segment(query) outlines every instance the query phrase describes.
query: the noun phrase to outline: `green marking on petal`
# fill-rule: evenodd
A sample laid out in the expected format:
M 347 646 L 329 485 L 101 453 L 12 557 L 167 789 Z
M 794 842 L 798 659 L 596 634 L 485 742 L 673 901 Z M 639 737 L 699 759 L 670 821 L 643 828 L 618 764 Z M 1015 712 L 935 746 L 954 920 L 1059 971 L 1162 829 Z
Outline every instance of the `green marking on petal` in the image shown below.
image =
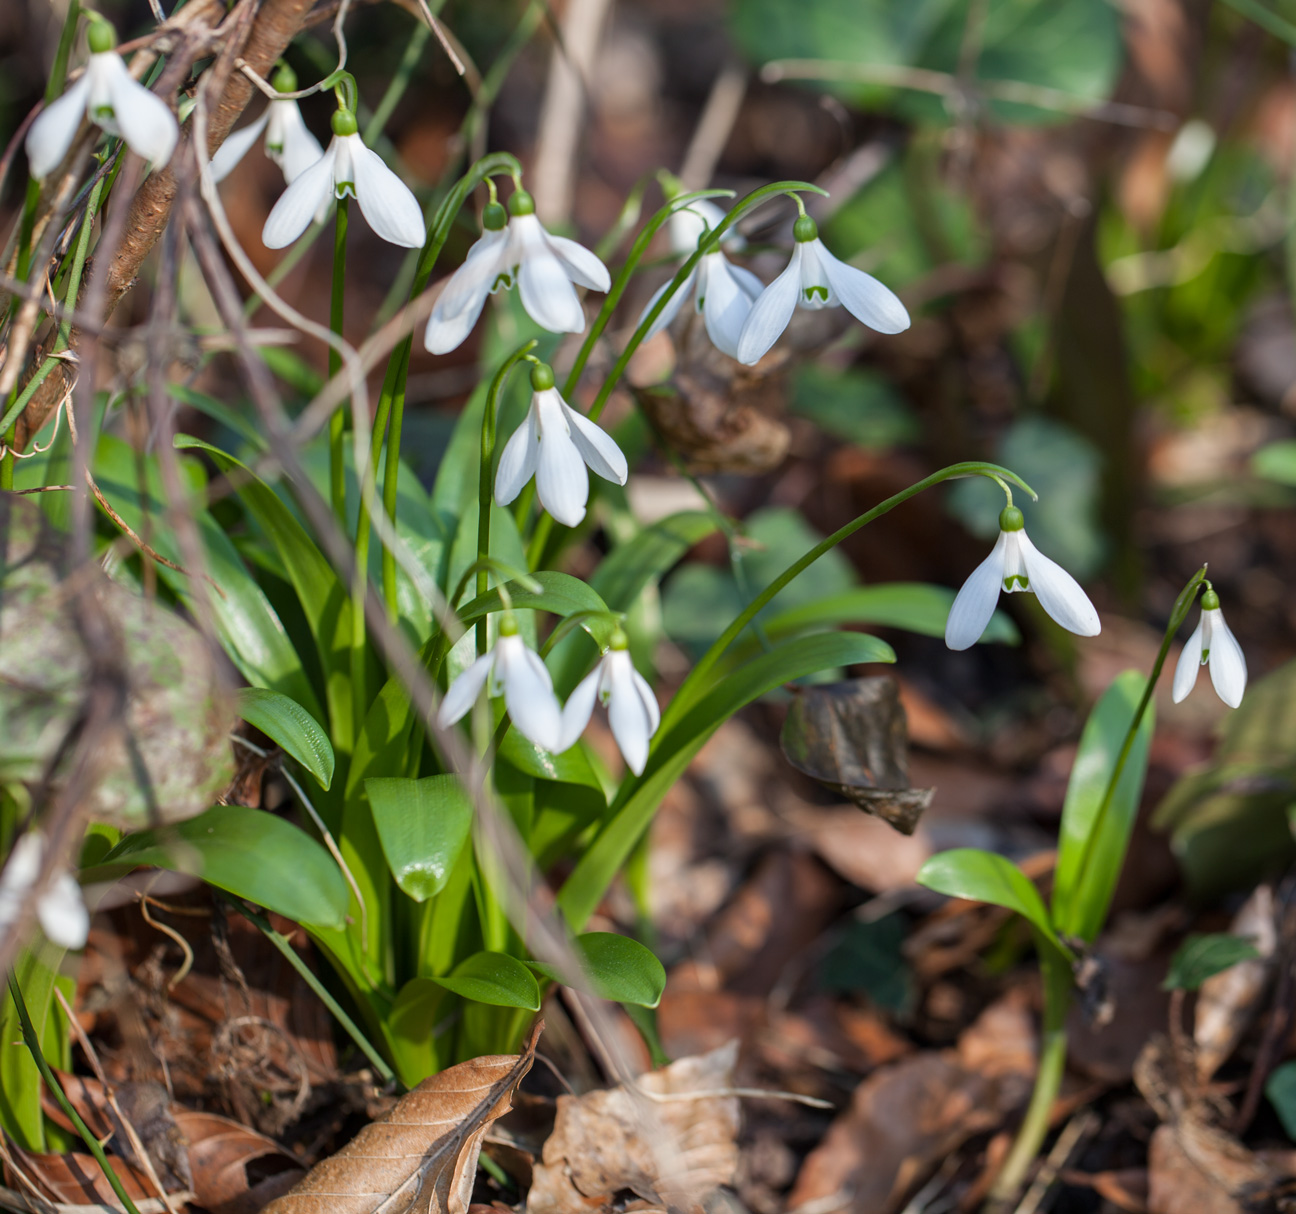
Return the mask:
M 829 297 L 829 293 L 827 287 L 818 285 L 803 288 L 804 294 L 807 300 L 812 300 L 817 296 L 827 303 Z
M 1011 593 L 1017 590 L 1029 591 L 1029 578 L 1024 575 L 1008 575 L 1003 580 L 1004 586 L 1006 591 Z
M 1202 652 L 1201 663 L 1204 667 L 1208 663 L 1210 652 L 1210 648 L 1204 648 Z
M 111 121 L 116 117 L 112 105 L 101 105 L 94 108 L 93 119 L 96 123 L 101 123 L 105 121 Z
M 336 197 L 340 199 L 348 196 L 352 197 L 356 197 L 354 182 L 350 181 L 343 181 L 335 185 L 335 191 Z

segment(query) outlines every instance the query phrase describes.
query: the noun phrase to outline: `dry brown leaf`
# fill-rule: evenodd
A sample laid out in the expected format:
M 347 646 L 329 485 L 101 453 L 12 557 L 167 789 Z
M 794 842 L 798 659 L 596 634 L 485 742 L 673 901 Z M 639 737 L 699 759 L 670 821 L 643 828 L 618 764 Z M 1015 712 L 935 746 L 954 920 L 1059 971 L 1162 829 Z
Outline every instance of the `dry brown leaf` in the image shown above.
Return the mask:
M 304 1168 L 300 1162 L 271 1139 L 225 1117 L 172 1106 L 175 1120 L 188 1145 L 188 1159 L 196 1202 L 212 1214 L 254 1214 L 302 1178 Z
M 510 1110 L 513 1092 L 532 1065 L 543 1022 L 538 1022 L 522 1054 L 480 1057 L 454 1066 L 425 1080 L 399 1101 L 389 1114 L 366 1127 L 338 1153 L 316 1165 L 297 1186 L 265 1207 L 263 1214 L 406 1214 L 463 1214 L 469 1207 L 481 1142 L 491 1123 Z
M 554 1131 L 545 1144 L 527 1200 L 527 1214 L 592 1214 L 609 1208 L 618 1193 L 629 1189 L 651 1204 L 684 1211 L 702 1210 L 703 1200 L 719 1186 L 732 1183 L 738 1160 L 739 1106 L 735 1095 L 707 1095 L 731 1091 L 738 1044 L 735 1040 L 707 1054 L 681 1060 L 637 1079 L 638 1092 L 623 1085 L 578 1097 L 560 1096 Z M 653 1096 L 685 1097 L 695 1093 L 694 1099 L 652 1100 Z
M 7 1186 L 25 1194 L 61 1204 L 120 1208 L 120 1203 L 95 1159 L 87 1153 L 46 1154 L 27 1152 L 11 1141 L 7 1145 L 7 1156 L 4 1171 Z M 120 1159 L 112 1159 L 114 1170 L 129 1195 L 136 1203 L 154 1198 L 156 1192 L 146 1175 Z

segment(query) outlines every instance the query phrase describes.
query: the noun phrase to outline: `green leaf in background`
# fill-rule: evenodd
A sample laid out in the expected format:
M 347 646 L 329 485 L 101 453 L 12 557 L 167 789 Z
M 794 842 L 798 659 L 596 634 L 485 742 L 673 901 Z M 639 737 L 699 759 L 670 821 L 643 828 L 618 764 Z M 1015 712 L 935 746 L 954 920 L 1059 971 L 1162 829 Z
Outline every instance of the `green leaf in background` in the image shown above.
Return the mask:
M 503 589 L 507 592 L 515 609 L 545 611 L 564 617 L 580 612 L 607 612 L 607 605 L 599 595 L 583 580 L 564 573 L 552 571 L 539 571 L 532 575 L 541 588 L 537 591 L 529 588 L 516 581 L 508 582 Z M 503 607 L 503 599 L 497 588 L 465 603 L 458 613 L 466 628 L 486 615 L 500 611 Z
M 1276 1112 L 1289 1139 L 1296 1141 L 1296 1061 L 1288 1061 L 1275 1068 L 1266 1082 L 1265 1089 L 1266 1096 Z
M 95 868 L 82 873 L 83 881 L 110 879 L 142 865 L 196 874 L 208 883 L 302 924 L 343 929 L 350 893 L 342 872 L 324 847 L 299 828 L 267 811 L 234 805 L 219 805 L 194 818 L 162 830 L 146 830 L 125 837 Z
M 47 1150 L 42 1102 L 43 1085 L 36 1064 L 25 1045 L 16 1008 L 7 987 L 0 996 L 0 1126 L 26 1150 L 39 1152 Z M 74 1002 L 75 982 L 58 974 L 65 951 L 36 935 L 31 948 L 20 949 L 12 970 L 27 1004 L 46 1059 L 53 1067 L 68 1070 L 72 1061 L 66 1019 L 55 1001 L 55 988 L 60 985 L 70 1004 Z
M 1155 704 L 1148 705 L 1102 824 L 1099 837 L 1089 841 L 1101 803 L 1147 680 L 1138 671 L 1126 671 L 1116 678 L 1096 704 L 1085 725 L 1073 765 L 1063 809 L 1052 901 L 1054 922 L 1062 933 L 1092 942 L 1104 923 L 1124 860 L 1142 794 L 1155 720 Z M 1081 872 L 1087 856 L 1088 870 Z
M 259 688 L 243 688 L 238 693 L 237 710 L 240 717 L 266 735 L 287 754 L 307 769 L 326 791 L 330 787 L 334 770 L 335 756 L 327 735 L 314 717 L 295 701 L 285 695 Z
M 1057 944 L 1057 937 L 1042 898 L 1035 886 L 1012 861 L 1001 855 L 979 849 L 963 848 L 940 853 L 927 860 L 915 878 L 918 883 L 945 895 L 997 905 L 1019 913 L 1046 938 Z
M 855 368 L 837 372 L 816 362 L 806 362 L 798 367 L 794 375 L 791 411 L 814 422 L 827 434 L 867 449 L 884 450 L 920 440 L 922 431 L 918 421 L 889 379 L 875 371 Z
M 1296 440 L 1284 440 L 1271 443 L 1259 449 L 1253 456 L 1251 465 L 1254 475 L 1282 484 L 1296 486 Z
M 1259 953 L 1252 940 L 1227 933 L 1191 934 L 1183 942 L 1172 957 L 1162 989 L 1169 990 L 1195 991 L 1208 979 L 1241 962 L 1259 957 Z
M 482 951 L 467 957 L 448 974 L 432 979 L 446 989 L 464 998 L 489 1005 L 537 1011 L 540 1006 L 540 991 L 534 975 L 524 963 L 507 954 Z
M 906 933 L 906 918 L 902 913 L 894 912 L 875 920 L 853 919 L 823 960 L 820 969 L 820 984 L 824 991 L 862 993 L 875 1005 L 893 1013 L 904 1015 L 912 1008 L 916 993 L 914 977 L 903 950 Z
M 638 941 L 616 933 L 594 932 L 580 935 L 574 943 L 595 994 L 605 1000 L 651 1008 L 658 1007 L 667 981 L 665 969 L 652 951 Z M 566 981 L 557 966 L 531 960 L 528 964 L 531 969 L 556 982 Z
M 365 781 L 365 788 L 386 859 L 399 888 L 419 903 L 441 892 L 470 834 L 474 807 L 458 777 L 444 774 L 417 779 L 391 778 L 370 778 Z

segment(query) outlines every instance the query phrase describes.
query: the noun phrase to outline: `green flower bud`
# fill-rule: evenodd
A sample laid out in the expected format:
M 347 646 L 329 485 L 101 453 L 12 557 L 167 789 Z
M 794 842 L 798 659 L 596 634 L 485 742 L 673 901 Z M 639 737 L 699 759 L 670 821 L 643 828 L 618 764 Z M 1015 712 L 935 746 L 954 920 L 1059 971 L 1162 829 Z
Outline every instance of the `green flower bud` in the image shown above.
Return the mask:
M 551 367 L 544 363 L 536 363 L 532 368 L 530 375 L 531 383 L 533 390 L 538 392 L 552 389 L 555 384 L 555 377 Z
M 104 19 L 96 17 L 90 23 L 87 30 L 87 39 L 90 51 L 95 54 L 111 51 L 117 46 L 117 37 L 113 26 Z
M 801 215 L 795 222 L 793 232 L 794 240 L 799 243 L 809 242 L 818 238 L 818 228 L 816 223 L 809 215 Z
M 331 121 L 331 127 L 334 134 L 343 137 L 358 134 L 358 124 L 355 114 L 348 109 L 340 108 L 333 115 Z
M 1024 529 L 1024 518 L 1021 511 L 1014 506 L 1006 506 L 1001 512 L 999 518 L 999 526 L 1001 531 L 1018 531 Z
M 508 207 L 510 215 L 517 216 L 526 216 L 535 214 L 535 205 L 532 196 L 526 191 L 519 188 L 510 197 Z

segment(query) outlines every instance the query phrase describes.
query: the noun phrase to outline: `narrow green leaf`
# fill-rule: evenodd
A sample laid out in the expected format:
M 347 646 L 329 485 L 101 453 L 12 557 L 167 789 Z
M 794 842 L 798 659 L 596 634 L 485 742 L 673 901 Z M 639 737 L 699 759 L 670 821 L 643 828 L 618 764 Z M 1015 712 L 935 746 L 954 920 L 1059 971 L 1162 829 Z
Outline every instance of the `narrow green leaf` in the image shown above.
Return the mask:
M 947 851 L 933 856 L 923 865 L 916 878 L 917 883 L 949 896 L 980 901 L 1007 908 L 1022 915 L 1047 938 L 1055 942 L 1057 938 L 1042 898 L 1033 883 L 1006 857 L 979 849 L 966 848 Z
M 244 688 L 239 690 L 237 710 L 242 718 L 265 734 L 286 753 L 307 769 L 326 791 L 330 787 L 334 771 L 335 757 L 329 738 L 313 716 L 294 700 L 276 692 L 259 688 Z
M 616 933 L 593 932 L 581 935 L 574 942 L 593 993 L 606 1000 L 651 1008 L 658 1006 L 666 985 L 666 971 L 651 950 L 637 941 Z M 529 968 L 556 982 L 566 981 L 557 966 L 536 961 L 528 961 Z
M 471 831 L 474 807 L 460 780 L 454 775 L 436 775 L 420 779 L 380 777 L 366 779 L 364 785 L 387 862 L 399 887 L 417 902 L 423 902 L 442 891 Z
M 1165 990 L 1195 991 L 1209 978 L 1243 961 L 1254 959 L 1260 955 L 1253 942 L 1249 939 L 1227 933 L 1191 934 L 1184 940 L 1171 959 L 1167 976 L 1162 985 Z
M 538 593 L 513 580 L 505 586 L 514 608 L 545 611 L 564 617 L 580 612 L 607 612 L 608 608 L 603 599 L 584 581 L 563 573 L 551 571 L 538 571 L 533 577 L 542 587 Z M 499 589 L 494 589 L 470 601 L 460 609 L 459 616 L 465 626 L 469 626 L 486 615 L 503 609 L 503 601 Z
M 483 951 L 472 955 L 461 962 L 447 975 L 432 980 L 456 994 L 479 1003 L 537 1011 L 540 1006 L 540 993 L 535 977 L 525 964 L 510 955 Z

